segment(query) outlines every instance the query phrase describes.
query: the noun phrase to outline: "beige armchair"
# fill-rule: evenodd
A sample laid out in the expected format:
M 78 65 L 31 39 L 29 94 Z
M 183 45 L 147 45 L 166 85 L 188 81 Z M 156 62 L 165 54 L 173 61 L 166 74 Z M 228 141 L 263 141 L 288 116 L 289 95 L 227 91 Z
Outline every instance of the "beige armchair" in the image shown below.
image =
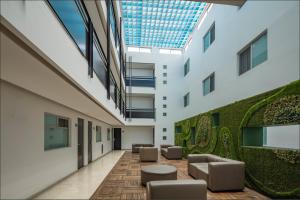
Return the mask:
M 215 191 L 238 190 L 243 190 L 244 188 L 245 170 L 245 166 L 244 162 L 223 158 L 215 155 L 207 154 L 188 154 L 188 173 L 196 179 L 202 179 L 207 182 L 207 186 L 210 190 Z
M 184 200 L 207 200 L 207 186 L 205 181 L 201 180 L 165 180 L 163 181 L 151 181 L 147 183 L 147 200 L 180 200 L 178 199 Z
M 182 147 L 178 146 L 166 145 L 161 145 L 161 156 L 162 154 L 165 158 L 170 159 L 181 159 L 182 157 Z
M 141 162 L 154 161 L 156 162 L 158 159 L 158 149 L 154 147 L 140 147 L 139 150 L 140 156 L 140 160 Z

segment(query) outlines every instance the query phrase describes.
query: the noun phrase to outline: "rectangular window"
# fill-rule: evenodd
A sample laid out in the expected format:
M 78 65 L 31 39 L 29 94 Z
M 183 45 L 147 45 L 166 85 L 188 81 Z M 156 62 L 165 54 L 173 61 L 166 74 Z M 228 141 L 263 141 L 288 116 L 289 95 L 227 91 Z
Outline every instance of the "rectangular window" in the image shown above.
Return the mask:
M 110 128 L 107 128 L 107 141 L 109 141 L 111 136 L 110 132 Z
M 96 142 L 101 142 L 102 140 L 101 127 L 100 126 L 96 126 Z
M 214 91 L 215 87 L 215 73 L 213 73 L 203 81 L 203 94 L 204 96 L 213 91 Z
M 93 50 L 93 68 L 97 76 L 104 86 L 106 87 L 106 72 L 107 74 L 106 64 L 104 56 L 104 54 L 101 49 L 98 41 L 96 38 L 95 34 L 94 32 Z
M 166 132 L 167 130 L 167 128 L 163 128 L 163 132 Z
M 167 65 L 163 65 L 163 69 L 167 69 Z
M 244 50 L 239 53 L 239 75 L 240 75 L 250 70 L 251 69 L 267 60 L 267 33 L 262 33 L 264 34 L 260 36 L 243 49 Z
M 44 150 L 48 150 L 53 149 L 67 147 L 69 146 L 69 119 L 67 118 L 45 113 L 44 118 Z
M 191 137 L 191 144 L 194 145 L 196 144 L 196 131 L 195 127 L 191 127 L 190 131 Z
M 184 75 L 185 77 L 188 73 L 190 69 L 190 58 L 189 58 L 184 65 Z
M 175 133 L 182 133 L 182 127 L 180 126 L 175 126 Z
M 167 136 L 163 136 L 163 140 L 166 140 L 167 138 Z
M 84 56 L 86 56 L 87 50 L 87 34 L 88 30 L 87 25 L 88 20 L 80 1 L 71 0 L 67 1 L 48 0 L 49 3 L 53 9 L 60 20 L 67 30 Z
M 163 84 L 167 84 L 167 80 L 163 80 Z
M 203 38 L 203 46 L 204 52 L 207 50 L 210 45 L 214 42 L 215 38 L 215 23 L 213 23 L 213 24 Z
M 166 114 L 164 111 L 163 116 L 167 116 L 167 112 Z
M 163 100 L 167 100 L 167 97 L 165 96 L 163 96 Z
M 163 77 L 167 77 L 167 73 L 163 73 Z
M 163 108 L 167 108 L 167 105 L 165 104 L 163 104 Z
M 188 106 L 189 104 L 189 94 L 188 92 L 185 96 L 184 94 L 184 107 Z

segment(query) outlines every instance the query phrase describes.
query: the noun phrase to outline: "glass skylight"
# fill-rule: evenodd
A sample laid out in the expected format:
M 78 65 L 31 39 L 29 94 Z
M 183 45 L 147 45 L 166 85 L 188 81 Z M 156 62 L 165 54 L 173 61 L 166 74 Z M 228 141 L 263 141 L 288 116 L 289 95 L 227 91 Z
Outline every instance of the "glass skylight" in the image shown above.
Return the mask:
M 187 41 L 207 3 L 199 2 L 195 2 L 183 0 L 122 0 L 121 4 L 122 8 L 122 15 L 123 19 L 126 45 L 130 46 L 143 47 L 175 48 L 183 48 Z

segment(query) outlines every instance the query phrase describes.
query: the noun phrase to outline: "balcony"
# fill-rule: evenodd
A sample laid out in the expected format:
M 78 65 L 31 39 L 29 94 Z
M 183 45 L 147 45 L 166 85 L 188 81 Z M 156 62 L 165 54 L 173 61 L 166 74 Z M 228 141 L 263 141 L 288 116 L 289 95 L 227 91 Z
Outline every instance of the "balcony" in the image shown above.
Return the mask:
M 154 108 L 150 109 L 152 108 L 148 109 L 126 109 L 126 118 L 142 118 L 155 119 L 155 110 Z
M 155 77 L 151 76 L 134 76 L 130 77 L 126 77 L 126 86 L 141 87 L 151 87 L 155 88 Z

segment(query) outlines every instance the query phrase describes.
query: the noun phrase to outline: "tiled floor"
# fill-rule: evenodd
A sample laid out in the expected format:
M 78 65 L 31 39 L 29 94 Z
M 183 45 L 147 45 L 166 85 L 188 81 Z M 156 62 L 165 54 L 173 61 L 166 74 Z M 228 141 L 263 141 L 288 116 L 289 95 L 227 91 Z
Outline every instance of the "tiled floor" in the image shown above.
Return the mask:
M 192 177 L 188 175 L 187 168 L 187 159 L 177 160 L 168 160 L 161 156 L 159 156 L 159 160 L 157 163 L 153 162 L 145 162 L 141 163 L 139 160 L 139 154 L 133 154 L 130 152 L 126 152 L 97 190 L 91 198 L 91 199 L 100 200 L 146 200 L 146 188 L 141 185 L 140 170 L 142 166 L 157 164 L 168 164 L 177 167 L 177 179 L 192 179 Z M 245 188 L 244 191 L 232 192 L 212 192 L 208 189 L 207 194 L 208 200 L 267 200 L 270 199 L 248 188 Z
M 37 196 L 36 199 L 89 199 L 102 182 L 125 152 L 123 151 L 114 151 L 109 153 L 103 157 L 91 163 L 77 172 L 68 177 L 52 187 L 46 190 Z

